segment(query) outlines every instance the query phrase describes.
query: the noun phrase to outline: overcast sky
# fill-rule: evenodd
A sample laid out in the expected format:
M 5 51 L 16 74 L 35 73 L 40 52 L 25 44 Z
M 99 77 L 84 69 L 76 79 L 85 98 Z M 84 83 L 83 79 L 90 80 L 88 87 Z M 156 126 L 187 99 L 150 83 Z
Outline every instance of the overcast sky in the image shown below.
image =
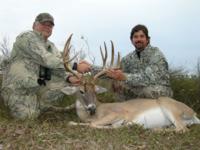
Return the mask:
M 200 58 L 200 1 L 198 0 L 56 0 L 7 0 L 1 1 L 0 10 L 0 41 L 4 36 L 9 37 L 10 44 L 12 45 L 17 35 L 24 31 L 32 29 L 32 24 L 36 16 L 37 15 L 42 12 L 48 12 L 54 16 L 55 20 L 55 25 L 53 34 L 50 39 L 50 40 L 54 42 L 58 48 L 62 49 L 65 42 L 70 33 L 74 33 L 73 43 L 79 48 L 85 43 L 81 39 L 81 35 L 87 40 L 91 52 L 93 56 L 100 56 L 99 49 L 100 44 L 102 44 L 105 40 L 109 46 L 109 40 L 114 40 L 116 51 L 120 51 L 122 56 L 124 56 L 134 49 L 129 39 L 130 32 L 132 27 L 138 24 L 143 24 L 148 27 L 151 38 L 151 45 L 154 46 L 159 47 L 166 57 L 170 65 L 176 67 L 180 66 L 184 67 L 188 70 L 193 72 L 197 63 L 197 59 Z

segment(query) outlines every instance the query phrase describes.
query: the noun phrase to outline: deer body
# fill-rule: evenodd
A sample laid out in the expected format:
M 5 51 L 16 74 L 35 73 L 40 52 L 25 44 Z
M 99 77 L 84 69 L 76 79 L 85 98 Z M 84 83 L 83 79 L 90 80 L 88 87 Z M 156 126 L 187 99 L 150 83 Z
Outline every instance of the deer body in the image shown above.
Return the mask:
M 183 103 L 177 101 L 173 99 L 166 97 L 161 97 L 157 99 L 140 99 L 130 100 L 125 102 L 113 103 L 98 103 L 95 115 L 89 115 L 87 111 L 78 99 L 76 102 L 79 105 L 76 105 L 76 110 L 79 117 L 83 122 L 89 122 L 90 126 L 98 128 L 105 128 L 109 127 L 113 128 L 130 125 L 137 124 L 141 125 L 145 128 L 160 128 L 169 126 L 174 125 L 177 131 L 182 130 L 187 130 L 186 126 L 193 124 L 200 124 L 200 120 L 196 117 L 196 113 L 189 107 Z

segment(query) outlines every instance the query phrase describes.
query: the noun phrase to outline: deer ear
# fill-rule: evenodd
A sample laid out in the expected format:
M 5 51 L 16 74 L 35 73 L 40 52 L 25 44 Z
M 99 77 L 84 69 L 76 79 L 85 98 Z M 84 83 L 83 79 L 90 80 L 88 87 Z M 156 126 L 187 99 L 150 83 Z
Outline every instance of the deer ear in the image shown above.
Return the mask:
M 107 92 L 107 89 L 103 87 L 95 85 L 95 90 L 97 94 L 99 94 Z
M 61 90 L 64 94 L 68 95 L 72 95 L 78 91 L 79 89 L 79 87 L 73 86 L 68 86 L 61 89 Z

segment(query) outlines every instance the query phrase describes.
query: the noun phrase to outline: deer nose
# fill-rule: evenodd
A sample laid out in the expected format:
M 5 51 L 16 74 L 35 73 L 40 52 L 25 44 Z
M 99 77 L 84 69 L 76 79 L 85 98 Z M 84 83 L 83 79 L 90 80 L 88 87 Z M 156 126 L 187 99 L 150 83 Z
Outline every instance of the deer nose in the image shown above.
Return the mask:
M 88 106 L 88 110 L 90 114 L 90 115 L 94 115 L 96 111 L 96 106 L 93 104 L 89 104 Z

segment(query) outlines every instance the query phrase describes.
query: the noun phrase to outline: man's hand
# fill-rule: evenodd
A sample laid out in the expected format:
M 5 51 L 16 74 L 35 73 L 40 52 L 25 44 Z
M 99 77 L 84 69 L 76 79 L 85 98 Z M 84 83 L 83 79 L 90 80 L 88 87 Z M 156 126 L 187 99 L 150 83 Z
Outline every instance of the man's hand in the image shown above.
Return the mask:
M 84 61 L 82 61 L 78 64 L 77 65 L 77 71 L 80 73 L 85 73 L 90 71 L 91 70 L 91 66 L 88 62 L 83 60 Z
M 78 74 L 79 78 L 78 78 L 75 76 L 69 76 L 68 81 L 73 84 L 80 84 L 82 75 L 80 74 Z
M 106 73 L 107 76 L 116 80 L 126 80 L 126 76 L 125 75 L 122 71 L 123 70 L 115 69 L 108 69 Z

